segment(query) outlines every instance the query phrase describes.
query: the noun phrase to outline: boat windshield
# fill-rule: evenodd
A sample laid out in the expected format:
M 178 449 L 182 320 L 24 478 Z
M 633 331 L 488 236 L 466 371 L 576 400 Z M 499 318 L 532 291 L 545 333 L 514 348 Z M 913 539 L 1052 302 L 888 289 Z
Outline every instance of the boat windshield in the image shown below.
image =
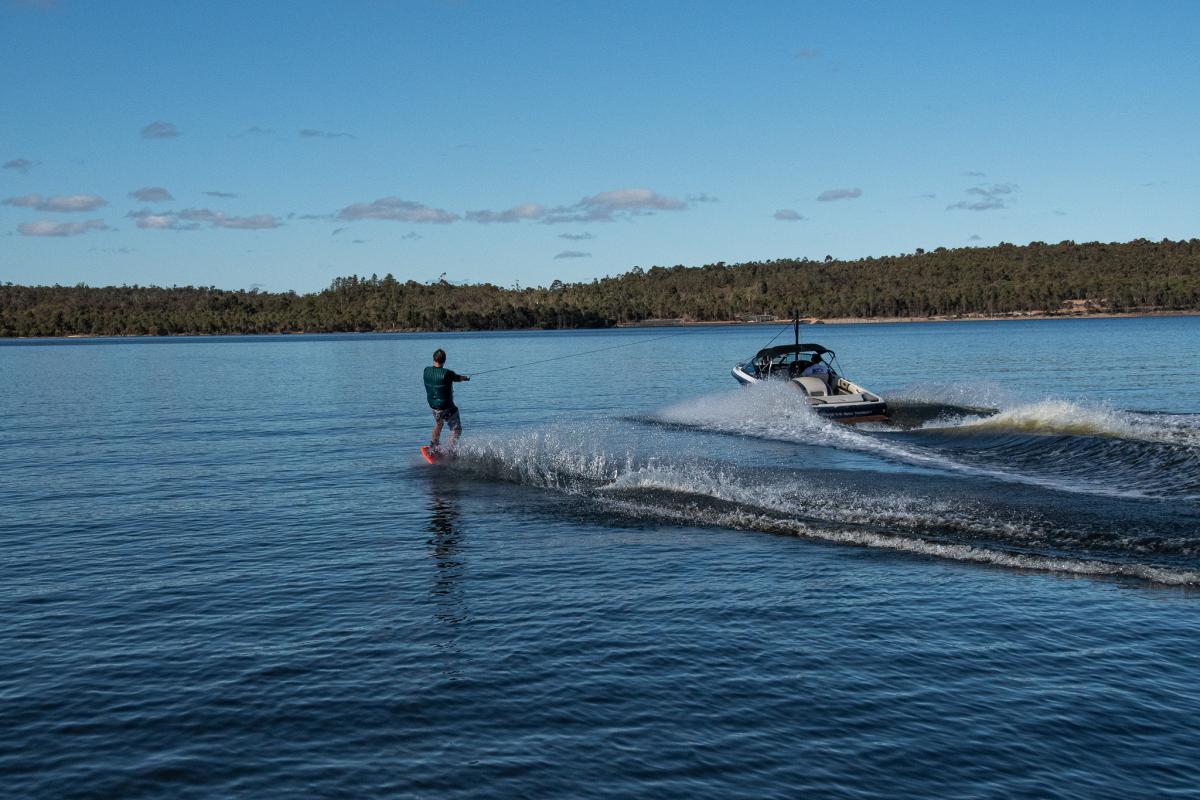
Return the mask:
M 770 356 L 761 354 L 757 356 L 746 366 L 752 370 L 754 374 L 765 377 L 767 375 L 783 377 L 789 377 L 791 371 L 800 371 L 821 358 L 817 352 L 793 351 Z

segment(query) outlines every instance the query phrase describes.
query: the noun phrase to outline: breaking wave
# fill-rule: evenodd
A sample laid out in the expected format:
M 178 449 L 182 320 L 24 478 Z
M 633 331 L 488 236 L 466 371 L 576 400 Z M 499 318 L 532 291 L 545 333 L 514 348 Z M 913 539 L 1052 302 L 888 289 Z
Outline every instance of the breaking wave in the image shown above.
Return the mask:
M 989 414 L 965 413 L 957 415 L 949 414 L 928 421 L 920 427 L 925 430 L 958 430 L 968 433 L 984 431 L 1010 431 L 1023 433 L 1097 436 L 1136 441 L 1156 442 L 1200 448 L 1200 415 L 1149 414 L 1118 410 L 1107 406 L 1096 406 L 1063 399 L 1045 399 L 1030 403 L 1013 405 Z

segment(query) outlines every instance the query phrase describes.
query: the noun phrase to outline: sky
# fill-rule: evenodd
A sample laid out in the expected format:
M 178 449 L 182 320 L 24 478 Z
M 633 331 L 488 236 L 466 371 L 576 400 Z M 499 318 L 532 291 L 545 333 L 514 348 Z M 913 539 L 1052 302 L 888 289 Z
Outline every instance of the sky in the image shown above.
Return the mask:
M 186 285 L 310 292 L 351 274 L 526 286 L 582 281 L 642 268 L 784 258 L 855 258 L 1009 242 L 1116 241 L 1200 237 L 1200 51 L 1198 2 L 692 2 L 415 0 L 259 1 L 0 0 L 0 281 L 23 284 Z

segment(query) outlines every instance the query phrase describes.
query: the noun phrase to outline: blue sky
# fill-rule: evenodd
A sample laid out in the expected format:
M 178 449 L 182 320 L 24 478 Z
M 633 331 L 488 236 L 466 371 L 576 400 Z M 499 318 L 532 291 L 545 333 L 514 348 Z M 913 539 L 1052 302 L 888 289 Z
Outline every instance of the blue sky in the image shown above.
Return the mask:
M 583 280 L 649 266 L 795 257 L 856 257 L 995 243 L 1200 236 L 1200 47 L 1200 2 L 893 3 L 447 2 L 120 2 L 116 0 L 0 0 L 0 282 L 201 285 L 310 291 L 348 274 L 392 273 L 402 279 L 531 285 Z

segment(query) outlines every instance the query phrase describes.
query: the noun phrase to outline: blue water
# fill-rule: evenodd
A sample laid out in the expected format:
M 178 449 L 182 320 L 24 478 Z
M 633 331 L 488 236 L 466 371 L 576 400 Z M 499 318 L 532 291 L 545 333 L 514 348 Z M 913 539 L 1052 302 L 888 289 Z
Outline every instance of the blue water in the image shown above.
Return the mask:
M 778 331 L 767 327 L 482 334 L 243 337 L 0 342 L 0 797 L 1065 797 L 1200 797 L 1200 318 L 1166 318 L 809 327 L 803 337 L 836 349 L 844 374 L 891 400 L 895 423 L 851 429 L 818 419 L 782 387 L 738 388 L 728 373 Z M 468 373 L 626 344 L 634 345 L 477 377 L 456 389 L 466 432 L 456 462 L 433 470 L 415 452 L 430 433 L 419 373 L 436 346 L 449 351 L 449 367 Z

